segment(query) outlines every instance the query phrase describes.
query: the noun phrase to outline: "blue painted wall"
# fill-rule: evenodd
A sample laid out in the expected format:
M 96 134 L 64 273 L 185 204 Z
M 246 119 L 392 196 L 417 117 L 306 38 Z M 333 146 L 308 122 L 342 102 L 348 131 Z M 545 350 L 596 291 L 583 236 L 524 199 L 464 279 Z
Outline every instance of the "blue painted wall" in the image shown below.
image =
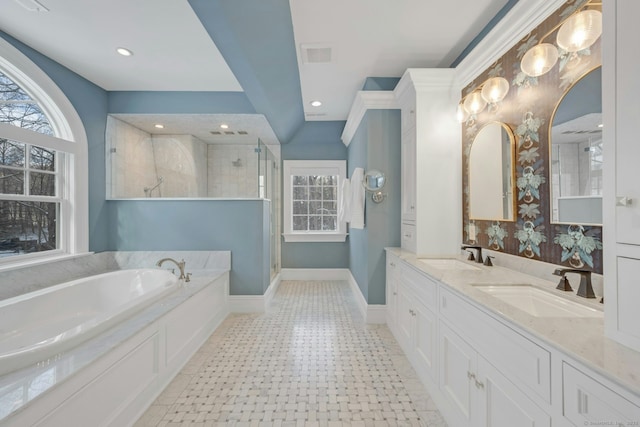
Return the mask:
M 384 247 L 400 247 L 400 191 L 401 170 L 400 155 L 400 110 L 368 110 L 350 144 L 348 151 L 349 176 L 357 166 L 366 170 L 377 169 L 385 173 L 387 181 L 383 190 L 388 196 L 382 203 L 377 204 L 372 202 L 368 194 L 365 206 L 365 228 L 361 230 L 350 230 L 349 242 L 350 250 L 350 258 L 349 267 L 368 304 L 385 304 L 385 288 L 386 266 Z
M 399 77 L 367 77 L 363 86 L 362 91 L 393 91 L 400 79 Z
M 151 114 L 256 114 L 256 112 L 244 92 L 168 92 L 146 91 L 109 91 L 108 108 L 108 113 Z
M 262 295 L 269 285 L 269 265 L 270 251 L 268 230 L 269 202 L 260 200 L 143 200 L 107 201 L 110 211 L 108 228 L 110 232 L 109 246 L 115 250 L 232 250 L 232 266 L 230 276 L 230 294 L 235 295 Z
M 297 132 L 289 143 L 281 146 L 281 155 L 283 160 L 347 160 L 347 149 L 340 139 L 345 123 L 341 121 L 317 121 L 315 122 L 305 122 L 303 126 L 299 128 Z M 349 262 L 349 247 L 347 242 L 333 243 L 322 242 L 302 243 L 286 243 L 282 241 L 281 262 L 283 268 L 348 268 Z

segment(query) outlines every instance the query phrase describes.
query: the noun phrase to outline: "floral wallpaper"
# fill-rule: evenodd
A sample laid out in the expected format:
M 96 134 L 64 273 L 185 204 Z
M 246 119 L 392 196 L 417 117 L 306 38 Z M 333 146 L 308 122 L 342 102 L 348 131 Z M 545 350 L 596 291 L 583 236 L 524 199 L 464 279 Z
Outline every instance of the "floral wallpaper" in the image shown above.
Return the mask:
M 560 8 L 479 76 L 463 90 L 462 96 L 469 94 L 487 79 L 498 76 L 506 78 L 510 84 L 509 92 L 503 101 L 495 108 L 486 108 L 478 115 L 469 117 L 463 124 L 463 226 L 465 243 L 474 243 L 495 250 L 536 260 L 602 273 L 602 227 L 577 224 L 556 224 L 551 222 L 550 166 L 549 134 L 552 118 L 557 105 L 572 85 L 589 72 L 601 64 L 601 43 L 600 39 L 588 49 L 574 53 L 567 53 L 561 49 L 558 63 L 546 74 L 536 77 L 529 77 L 520 70 L 520 62 L 524 54 L 568 16 L 585 4 L 587 0 L 569 0 Z M 514 192 L 517 198 L 515 221 L 498 221 L 470 220 L 469 215 L 469 155 L 472 143 L 477 133 L 487 124 L 493 121 L 503 122 L 513 130 L 516 140 L 516 179 Z M 555 43 L 556 30 L 545 38 L 544 42 Z

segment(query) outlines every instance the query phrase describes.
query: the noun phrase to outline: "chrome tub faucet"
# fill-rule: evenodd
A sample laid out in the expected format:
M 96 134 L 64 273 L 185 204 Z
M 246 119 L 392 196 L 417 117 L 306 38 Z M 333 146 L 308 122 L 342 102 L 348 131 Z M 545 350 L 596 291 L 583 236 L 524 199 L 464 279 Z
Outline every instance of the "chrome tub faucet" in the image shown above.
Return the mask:
M 167 261 L 172 262 L 179 268 L 180 274 L 179 279 L 181 280 L 185 280 L 185 282 L 189 282 L 191 274 L 189 273 L 185 273 L 185 267 L 186 263 L 183 258 L 180 262 L 179 262 L 171 258 L 163 258 L 156 263 L 156 266 L 161 267 L 163 263 Z

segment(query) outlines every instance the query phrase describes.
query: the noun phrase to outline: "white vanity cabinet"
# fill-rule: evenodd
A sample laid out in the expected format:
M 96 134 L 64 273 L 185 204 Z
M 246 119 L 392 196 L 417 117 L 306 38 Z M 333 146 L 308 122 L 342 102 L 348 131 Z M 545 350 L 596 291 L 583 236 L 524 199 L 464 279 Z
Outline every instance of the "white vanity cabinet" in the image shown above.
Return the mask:
M 563 367 L 563 399 L 564 405 L 563 410 L 564 416 L 576 426 L 591 425 L 632 426 L 640 425 L 640 407 L 625 398 L 586 374 L 564 362 Z
M 415 370 L 450 426 L 461 427 L 533 427 L 601 425 L 640 425 L 640 400 L 637 395 L 602 374 L 589 369 L 560 348 L 528 332 L 527 328 L 505 318 L 455 287 L 442 282 L 421 270 L 422 263 L 410 255 L 401 257 L 388 249 L 387 253 L 388 280 L 388 289 L 394 289 L 393 309 L 387 311 L 390 328 Z M 617 363 L 633 363 L 634 357 L 624 351 L 624 357 L 612 351 L 608 365 L 615 369 Z M 634 375 L 632 369 L 624 375 Z M 548 321 L 559 321 L 556 317 Z
M 396 337 L 416 370 L 421 380 L 428 380 L 432 381 L 437 378 L 436 363 L 436 307 L 437 283 L 425 277 L 410 266 L 403 264 L 401 268 L 401 279 L 398 284 L 397 301 Z
M 484 313 L 449 290 L 440 287 L 440 324 L 439 333 L 440 361 L 440 389 L 447 400 L 450 417 L 457 421 L 453 425 L 476 426 L 532 426 L 539 427 L 551 425 L 551 417 L 541 408 L 537 402 L 548 408 L 550 404 L 550 353 L 541 347 Z
M 461 193 L 461 152 L 458 146 L 450 142 L 460 140 L 461 127 L 454 117 L 458 99 L 452 96 L 455 73 L 455 69 L 408 69 L 393 91 L 401 110 L 401 246 L 407 251 L 424 255 L 458 254 L 459 250 L 458 244 L 462 239 L 460 227 L 462 212 L 460 203 Z
M 449 327 L 445 322 L 441 322 L 439 331 L 440 359 L 440 388 L 448 404 L 448 420 L 452 426 L 501 427 L 526 426 L 535 427 L 551 427 L 551 417 L 518 388 L 502 373 L 477 352 L 472 346 Z
M 387 324 L 392 331 L 395 329 L 396 318 L 397 316 L 397 308 L 398 283 L 400 279 L 400 259 L 391 253 L 387 252 L 386 255 L 386 320 Z
M 637 131 L 636 124 L 639 111 L 637 97 L 640 92 L 640 59 L 637 54 L 637 41 L 640 36 L 640 28 L 637 24 L 637 18 L 640 14 L 640 3 L 636 0 L 612 0 L 603 3 L 603 146 L 605 161 L 603 165 L 603 227 L 606 231 L 603 236 L 604 254 L 605 331 L 609 337 L 640 352 L 640 312 L 637 308 L 640 297 L 640 287 L 637 282 L 640 265 L 640 188 L 638 184 L 638 160 L 640 156 L 640 146 L 637 142 Z

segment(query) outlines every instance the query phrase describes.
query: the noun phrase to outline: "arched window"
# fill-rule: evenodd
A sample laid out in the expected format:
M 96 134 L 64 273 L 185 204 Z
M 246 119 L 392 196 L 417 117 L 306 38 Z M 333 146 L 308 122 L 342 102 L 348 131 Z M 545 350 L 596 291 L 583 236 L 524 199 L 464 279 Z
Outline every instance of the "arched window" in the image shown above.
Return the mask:
M 86 137 L 80 119 L 67 98 L 49 77 L 32 62 L 7 42 L 0 38 L 0 266 L 78 253 L 87 251 L 87 171 Z

